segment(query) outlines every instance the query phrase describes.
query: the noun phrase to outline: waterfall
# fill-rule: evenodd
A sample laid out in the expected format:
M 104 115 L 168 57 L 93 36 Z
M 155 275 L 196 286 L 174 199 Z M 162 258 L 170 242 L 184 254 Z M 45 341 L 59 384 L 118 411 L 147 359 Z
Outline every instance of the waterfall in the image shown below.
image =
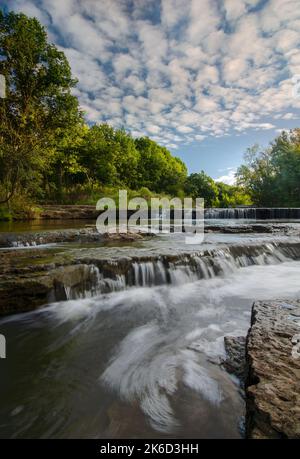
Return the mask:
M 221 208 L 206 208 L 205 211 L 205 219 L 229 219 L 270 220 L 296 220 L 300 219 L 300 208 L 229 208 L 225 209 Z
M 206 209 L 205 212 L 205 218 L 208 219 L 256 219 L 256 209 L 252 208 L 233 208 L 219 209 L 215 208 L 217 209 Z
M 201 280 L 205 280 L 220 276 L 226 277 L 239 269 L 255 265 L 268 265 L 281 263 L 287 261 L 300 259 L 300 243 L 281 244 L 277 243 L 267 243 L 260 245 L 234 246 L 175 256 L 160 256 L 146 260 L 129 260 L 124 264 L 118 264 L 114 261 L 107 260 L 99 266 L 92 264 L 86 267 L 89 271 L 80 285 L 65 288 L 66 299 L 83 298 L 123 290 L 134 287 L 150 287 L 169 284 L 174 285 L 185 284 Z M 119 272 L 122 267 L 122 272 L 114 273 L 114 269 Z M 107 269 L 108 265 L 112 269 Z

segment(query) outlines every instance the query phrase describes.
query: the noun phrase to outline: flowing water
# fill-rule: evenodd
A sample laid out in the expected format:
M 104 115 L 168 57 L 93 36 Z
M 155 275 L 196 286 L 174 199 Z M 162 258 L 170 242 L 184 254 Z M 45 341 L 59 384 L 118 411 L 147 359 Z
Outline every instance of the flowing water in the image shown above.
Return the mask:
M 89 265 L 91 282 L 86 288 L 65 291 L 68 300 L 50 304 L 34 312 L 3 318 L 0 322 L 0 332 L 7 337 L 7 359 L 1 360 L 0 395 L 0 437 L 35 438 L 225 438 L 242 437 L 245 406 L 239 381 L 225 371 L 220 363 L 225 358 L 224 335 L 245 336 L 249 327 L 252 302 L 257 299 L 300 298 L 300 239 L 280 238 L 274 240 L 273 236 L 217 235 L 213 234 L 207 237 L 203 247 L 194 248 L 183 245 L 179 235 L 162 235 L 150 241 L 122 247 L 68 247 L 82 257 L 93 254 L 96 263 Z M 123 271 L 110 276 L 102 260 L 107 259 L 113 264 L 125 266 Z

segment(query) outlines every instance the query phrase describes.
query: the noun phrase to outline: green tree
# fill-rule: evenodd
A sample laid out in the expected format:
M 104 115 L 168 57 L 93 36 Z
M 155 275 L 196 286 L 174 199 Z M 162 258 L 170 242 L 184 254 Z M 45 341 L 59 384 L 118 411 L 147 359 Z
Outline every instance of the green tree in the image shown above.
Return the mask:
M 46 197 L 59 203 L 64 202 L 66 190 L 79 183 L 83 184 L 87 181 L 90 185 L 88 171 L 82 163 L 81 158 L 82 147 L 85 141 L 85 137 L 89 131 L 89 127 L 83 123 L 78 123 L 73 126 L 56 130 L 55 143 L 55 148 L 50 160 L 49 168 L 43 170 L 43 188 L 39 198 L 42 200 Z
M 137 189 L 138 185 L 138 169 L 140 158 L 140 154 L 136 147 L 135 142 L 131 135 L 127 133 L 124 129 L 120 129 L 115 132 L 115 138 L 116 152 L 115 159 L 116 163 L 117 179 L 118 183 L 123 185 L 132 189 Z
M 219 206 L 219 201 L 218 197 L 219 191 L 217 186 L 213 179 L 204 173 L 204 170 L 199 173 L 194 173 L 189 176 L 186 181 L 185 187 L 185 191 L 188 195 L 194 199 L 199 198 L 203 198 L 205 207 Z
M 300 205 L 300 129 L 295 129 L 289 133 L 283 132 L 271 145 L 271 154 L 272 162 L 275 172 L 275 180 L 273 192 L 276 197 L 276 205 L 281 206 L 296 207 Z
M 252 199 L 254 204 L 261 206 L 276 206 L 276 197 L 274 191 L 276 177 L 276 173 L 272 159 L 272 152 L 270 148 L 264 150 L 260 150 L 258 145 L 256 145 L 248 149 L 245 155 L 245 164 L 239 167 L 237 174 L 237 183 L 246 189 Z
M 294 129 L 288 133 L 284 132 L 273 141 L 268 148 L 261 151 L 257 145 L 248 150 L 245 159 L 245 164 L 240 167 L 237 174 L 238 178 L 238 183 L 244 187 L 251 197 L 254 203 L 259 206 L 282 207 L 296 207 L 300 205 L 300 129 Z
M 55 153 L 56 135 L 61 136 L 61 130 L 76 125 L 80 120 L 77 98 L 71 95 L 71 88 L 77 83 L 72 77 L 70 67 L 64 54 L 53 45 L 48 43 L 46 32 L 37 19 L 28 17 L 23 14 L 16 14 L 12 12 L 5 14 L 0 11 L 0 73 L 4 75 L 6 82 L 6 98 L 0 100 L 0 167 L 1 193 L 0 202 L 8 202 L 18 192 L 25 192 L 34 193 L 41 185 L 43 178 L 43 171 L 48 168 Z
M 89 177 L 94 183 L 100 183 L 106 185 L 117 184 L 118 178 L 116 163 L 116 159 L 118 155 L 117 148 L 115 144 L 115 133 L 113 128 L 106 124 L 95 125 L 90 128 L 85 138 L 82 150 L 82 156 L 81 161 L 83 166 L 87 169 Z
M 222 182 L 215 182 L 218 189 L 218 194 L 219 206 L 223 208 L 233 207 L 240 206 L 247 206 L 253 204 L 250 196 L 243 187 L 229 185 Z
M 146 187 L 153 191 L 160 193 L 164 192 L 175 195 L 184 187 L 184 183 L 187 175 L 187 170 L 185 165 L 179 158 L 173 157 L 169 151 L 164 147 L 162 147 L 152 140 L 147 137 L 142 137 L 135 140 L 135 144 L 139 154 L 138 174 L 139 176 L 139 187 Z

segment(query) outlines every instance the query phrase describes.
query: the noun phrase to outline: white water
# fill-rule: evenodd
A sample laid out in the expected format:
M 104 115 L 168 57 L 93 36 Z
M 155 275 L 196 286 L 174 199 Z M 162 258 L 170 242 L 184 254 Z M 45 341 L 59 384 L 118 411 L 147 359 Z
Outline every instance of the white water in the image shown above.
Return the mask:
M 300 294 L 299 276 L 300 262 L 291 262 L 276 266 L 261 267 L 257 265 L 235 273 L 225 279 L 217 279 L 196 282 L 172 289 L 158 288 L 154 291 L 150 289 L 144 289 L 134 298 L 129 294 L 118 294 L 120 302 L 129 304 L 134 308 L 140 294 L 146 304 L 152 303 L 152 310 L 156 312 L 155 317 L 144 325 L 131 330 L 121 343 L 100 379 L 122 398 L 129 402 L 138 399 L 142 410 L 151 419 L 151 424 L 156 430 L 170 432 L 181 423 L 169 402 L 178 387 L 180 381 L 212 405 L 220 407 L 223 401 L 231 396 L 231 387 L 228 381 L 222 386 L 222 377 L 215 368 L 207 365 L 207 361 L 218 363 L 225 357 L 223 341 L 226 335 L 245 335 L 249 326 L 250 304 L 255 299 L 268 299 L 281 297 L 284 290 L 284 298 L 299 298 Z M 198 309 L 195 304 L 195 297 L 198 301 Z M 118 304 L 113 298 L 114 308 Z
M 251 305 L 255 299 L 300 298 L 300 262 L 280 259 L 277 254 L 271 258 L 258 258 L 262 265 L 247 266 L 246 262 L 226 262 L 221 275 L 212 277 L 209 272 L 201 279 L 185 274 L 183 267 L 174 270 L 173 284 L 152 286 L 153 272 L 151 265 L 145 265 L 144 274 L 136 273 L 142 284 L 149 282 L 150 286 L 136 287 L 97 296 L 52 304 L 42 310 L 2 320 L 0 325 L 7 338 L 10 361 L 6 361 L 8 379 L 1 380 L 1 389 L 6 395 L 1 406 L 1 420 L 3 436 L 104 437 L 156 436 L 165 437 L 234 437 L 240 435 L 238 427 L 244 412 L 244 405 L 239 390 L 238 382 L 223 370 L 220 363 L 225 356 L 223 340 L 226 335 L 246 335 L 249 326 Z M 7 365 L 17 359 L 18 365 Z M 162 277 L 165 270 L 160 267 Z
M 86 298 L 104 293 L 114 292 L 127 289 L 131 287 L 151 287 L 161 285 L 170 284 L 175 286 L 195 282 L 200 279 L 209 279 L 217 277 L 225 277 L 243 268 L 255 265 L 266 266 L 300 258 L 300 246 L 299 242 L 288 245 L 281 245 L 277 242 L 265 242 L 258 245 L 253 243 L 249 245 L 220 247 L 200 252 L 182 253 L 175 256 L 158 256 L 148 255 L 150 261 L 128 260 L 122 274 L 113 274 L 118 267 L 115 260 L 106 260 L 103 266 L 98 267 L 93 264 L 85 266 L 89 280 L 88 285 L 77 286 L 73 288 L 65 287 L 66 299 Z M 109 273 L 105 272 L 105 265 L 110 266 Z

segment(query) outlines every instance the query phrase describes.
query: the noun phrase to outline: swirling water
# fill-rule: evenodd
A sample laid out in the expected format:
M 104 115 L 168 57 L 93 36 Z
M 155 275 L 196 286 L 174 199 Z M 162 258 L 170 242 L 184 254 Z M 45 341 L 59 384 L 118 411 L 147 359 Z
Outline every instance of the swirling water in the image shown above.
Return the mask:
M 34 312 L 1 319 L 0 329 L 7 339 L 7 359 L 1 361 L 0 395 L 0 437 L 69 438 L 192 438 L 241 437 L 243 433 L 244 400 L 239 382 L 222 368 L 221 363 L 225 356 L 223 340 L 226 335 L 246 335 L 249 325 L 252 302 L 257 299 L 288 298 L 300 298 L 300 263 L 293 252 L 285 252 L 271 244 L 260 253 L 241 255 L 234 257 L 225 250 L 212 252 L 210 260 L 193 260 L 193 269 L 189 260 L 178 266 L 165 265 L 160 261 L 133 262 L 131 278 L 120 280 L 117 288 L 94 290 L 93 295 L 69 293 L 69 300 L 50 304 L 46 307 Z M 103 276 L 97 272 L 99 285 L 103 285 Z

